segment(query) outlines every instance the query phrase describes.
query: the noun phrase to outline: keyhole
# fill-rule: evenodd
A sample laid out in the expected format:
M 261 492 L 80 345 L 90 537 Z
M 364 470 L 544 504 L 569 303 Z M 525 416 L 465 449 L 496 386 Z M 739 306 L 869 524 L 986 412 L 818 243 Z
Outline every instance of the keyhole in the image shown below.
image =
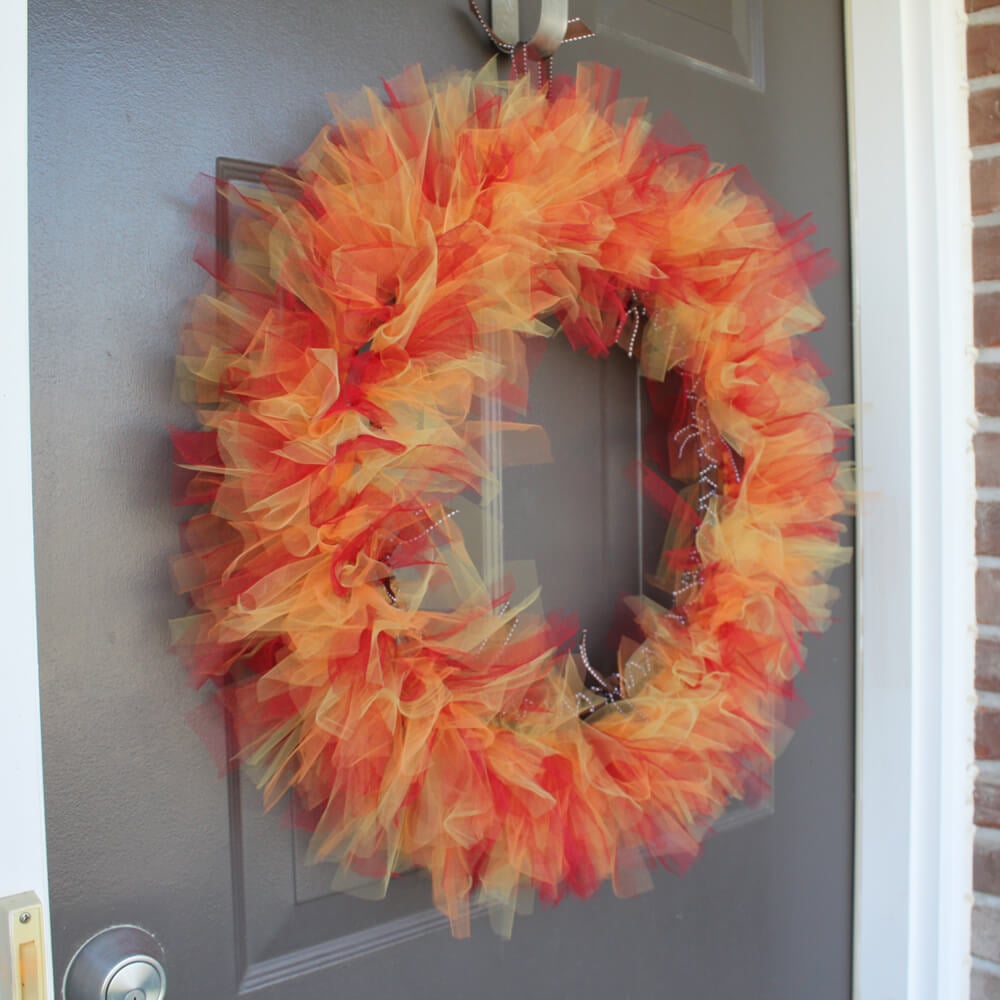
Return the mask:
M 134 989 L 127 993 L 123 999 L 124 1000 L 146 1000 L 147 995 L 145 991 L 141 989 Z

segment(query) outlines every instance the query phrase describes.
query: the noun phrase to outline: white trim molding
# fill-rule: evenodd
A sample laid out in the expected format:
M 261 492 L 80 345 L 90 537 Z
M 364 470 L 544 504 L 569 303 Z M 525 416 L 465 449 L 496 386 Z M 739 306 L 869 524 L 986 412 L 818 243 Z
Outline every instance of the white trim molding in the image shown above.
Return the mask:
M 4 236 L 0 244 L 0 297 L 5 305 L 2 338 L 4 364 L 0 392 L 0 424 L 4 429 L 4 487 L 0 492 L 0 522 L 5 527 L 4 568 L 0 584 L 0 614 L 5 642 L 0 699 L 0 848 L 0 897 L 33 891 L 44 901 L 45 920 L 48 927 L 48 888 L 44 818 L 34 574 L 31 480 L 28 340 L 27 97 L 27 12 L 25 0 L 11 0 L 0 5 L 0 120 L 3 124 L 4 155 L 0 157 L 0 184 L 4 205 Z
M 962 1000 L 969 995 L 972 832 L 972 755 L 974 632 L 974 527 L 972 287 L 966 64 L 966 17 L 962 0 L 848 0 L 846 11 L 851 149 L 859 475 L 859 629 L 857 809 L 854 996 L 860 1000 Z

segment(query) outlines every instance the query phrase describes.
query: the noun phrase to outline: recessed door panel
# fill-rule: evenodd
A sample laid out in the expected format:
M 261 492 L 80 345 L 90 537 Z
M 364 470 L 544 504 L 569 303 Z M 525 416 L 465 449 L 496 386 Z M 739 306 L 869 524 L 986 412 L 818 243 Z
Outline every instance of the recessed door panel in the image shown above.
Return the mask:
M 719 75 L 739 85 L 762 90 L 764 85 L 764 59 L 763 0 L 713 0 L 704 3 L 699 0 L 616 0 L 600 7 L 600 22 L 603 30 L 626 40 L 629 44 L 686 64 L 698 71 Z

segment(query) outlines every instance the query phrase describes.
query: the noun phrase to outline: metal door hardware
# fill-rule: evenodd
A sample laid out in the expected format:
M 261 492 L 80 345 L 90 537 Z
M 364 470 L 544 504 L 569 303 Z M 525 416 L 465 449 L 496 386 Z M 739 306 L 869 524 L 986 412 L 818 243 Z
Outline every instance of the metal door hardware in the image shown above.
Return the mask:
M 163 1000 L 166 996 L 166 978 L 163 949 L 151 934 L 135 926 L 116 926 L 104 930 L 86 942 L 75 955 L 66 974 L 63 991 L 63 1000 Z
M 0 899 L 0 915 L 3 921 L 0 949 L 0 995 L 9 996 L 14 1000 L 46 1000 L 47 962 L 45 955 L 45 942 L 44 923 L 41 902 L 35 893 L 30 892 Z

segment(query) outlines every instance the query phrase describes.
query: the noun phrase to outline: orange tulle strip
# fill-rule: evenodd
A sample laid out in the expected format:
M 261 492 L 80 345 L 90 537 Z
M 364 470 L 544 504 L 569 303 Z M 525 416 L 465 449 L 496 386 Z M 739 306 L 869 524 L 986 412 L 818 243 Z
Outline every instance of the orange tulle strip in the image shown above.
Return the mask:
M 256 193 L 228 192 L 237 218 L 225 259 L 214 261 L 215 289 L 196 300 L 178 361 L 182 391 L 197 411 L 201 429 L 174 433 L 183 502 L 206 506 L 186 523 L 174 576 L 194 610 L 176 625 L 176 645 L 198 680 L 218 686 L 244 759 L 258 777 L 269 806 L 293 789 L 313 825 L 313 854 L 383 881 L 414 865 L 425 868 L 456 934 L 468 933 L 470 900 L 484 899 L 506 920 L 524 889 L 552 901 L 568 891 L 585 895 L 609 878 L 623 894 L 644 888 L 650 863 L 685 866 L 726 804 L 750 792 L 777 750 L 805 631 L 824 628 L 834 594 L 824 580 L 848 556 L 837 540 L 846 491 L 835 445 L 845 432 L 797 339 L 823 321 L 807 290 L 817 261 L 800 227 L 787 225 L 744 177 L 711 164 L 701 149 L 657 140 L 641 103 L 615 102 L 615 73 L 585 65 L 544 95 L 487 71 L 426 82 L 417 68 L 387 85 L 387 102 L 370 93 L 332 105 L 335 119 L 291 168 L 272 172 Z M 484 399 L 523 406 L 527 389 L 526 341 L 554 330 L 597 357 L 624 345 L 653 387 L 679 374 L 690 398 L 690 449 L 661 434 L 644 448 L 675 475 L 684 473 L 696 451 L 713 467 L 713 489 L 678 496 L 651 467 L 637 472 L 653 502 L 673 512 L 657 579 L 677 598 L 666 607 L 640 595 L 629 601 L 639 638 L 621 640 L 613 697 L 588 690 L 572 623 L 536 613 L 532 597 L 512 603 L 482 573 L 466 547 L 454 504 L 495 488 L 482 441 L 495 429 L 482 417 Z M 526 429 L 514 420 L 499 429 L 527 445 Z M 686 572 L 676 553 L 694 553 L 697 573 Z

